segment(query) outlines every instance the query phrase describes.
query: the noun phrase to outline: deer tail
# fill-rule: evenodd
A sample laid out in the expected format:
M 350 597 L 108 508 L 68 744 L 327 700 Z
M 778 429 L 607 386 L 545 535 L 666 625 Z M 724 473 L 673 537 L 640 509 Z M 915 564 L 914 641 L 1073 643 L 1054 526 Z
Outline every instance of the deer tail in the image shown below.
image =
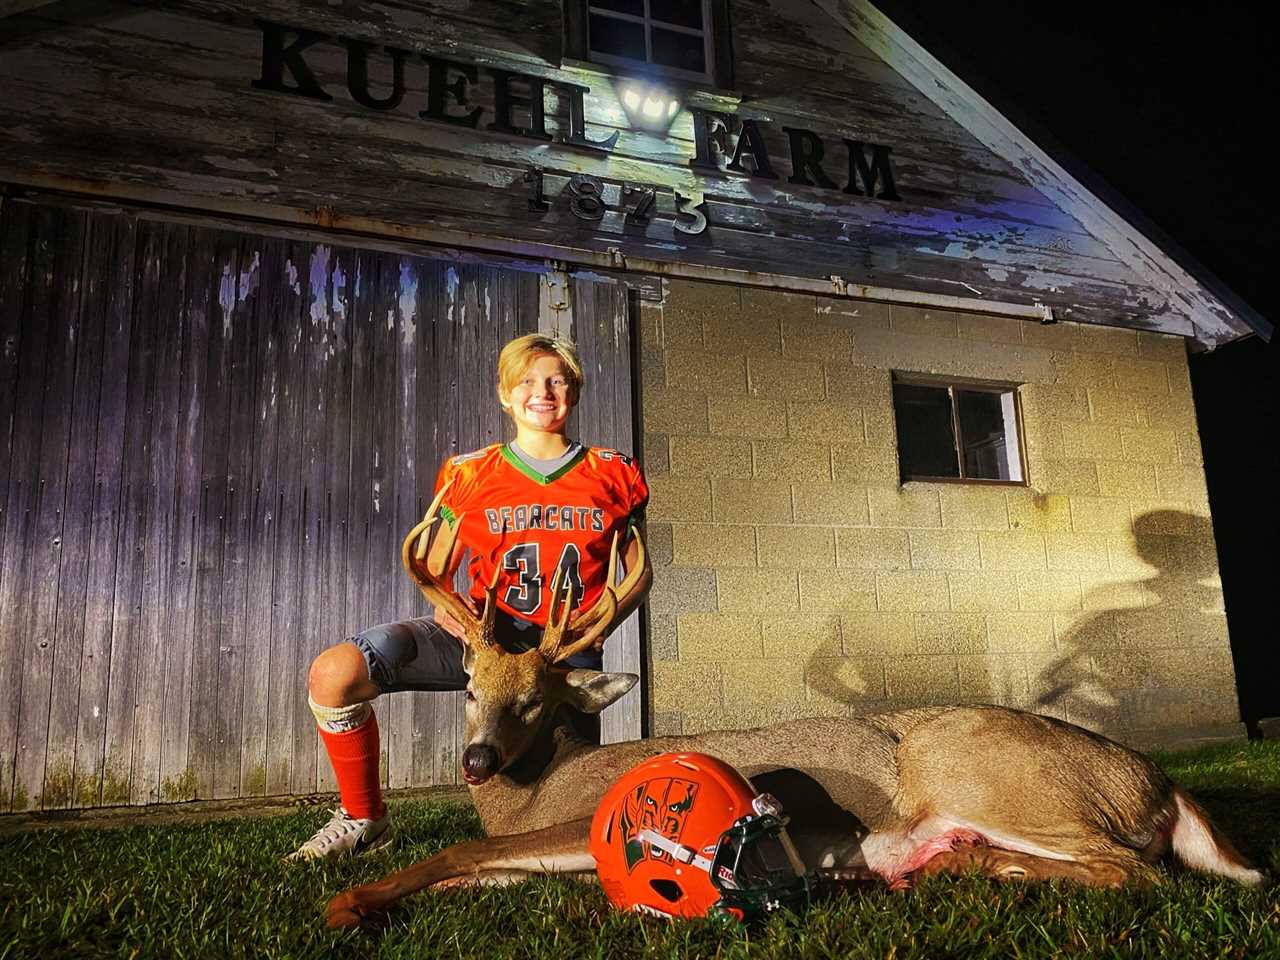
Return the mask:
M 1263 882 L 1264 874 L 1252 867 L 1210 820 L 1205 811 L 1180 789 L 1174 789 L 1175 812 L 1171 838 L 1173 851 L 1180 861 L 1191 868 L 1227 877 L 1249 886 L 1256 886 Z

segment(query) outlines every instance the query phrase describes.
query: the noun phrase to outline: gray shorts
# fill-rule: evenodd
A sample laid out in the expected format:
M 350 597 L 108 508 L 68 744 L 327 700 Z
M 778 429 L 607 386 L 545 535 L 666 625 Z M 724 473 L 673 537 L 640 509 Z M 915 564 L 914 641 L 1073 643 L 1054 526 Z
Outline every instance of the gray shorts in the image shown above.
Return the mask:
M 351 638 L 364 657 L 371 680 L 383 694 L 407 690 L 430 691 L 457 691 L 465 689 L 467 677 L 462 667 L 463 648 L 462 643 L 429 618 L 417 618 L 372 626 Z M 498 641 L 506 648 L 517 651 L 530 649 L 540 640 L 541 631 L 535 625 L 499 614 L 495 631 Z M 599 670 L 602 665 L 599 654 L 584 654 L 570 658 L 566 665 Z

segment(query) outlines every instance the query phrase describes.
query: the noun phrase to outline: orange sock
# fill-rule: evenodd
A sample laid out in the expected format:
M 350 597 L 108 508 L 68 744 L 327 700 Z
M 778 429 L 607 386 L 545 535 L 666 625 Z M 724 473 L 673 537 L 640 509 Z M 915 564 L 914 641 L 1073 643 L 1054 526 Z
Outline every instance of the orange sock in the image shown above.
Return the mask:
M 335 733 L 318 728 L 320 736 L 324 743 L 337 780 L 342 805 L 353 818 L 376 819 L 382 816 L 384 809 L 379 781 L 379 732 L 375 714 L 370 711 L 366 722 L 351 731 Z

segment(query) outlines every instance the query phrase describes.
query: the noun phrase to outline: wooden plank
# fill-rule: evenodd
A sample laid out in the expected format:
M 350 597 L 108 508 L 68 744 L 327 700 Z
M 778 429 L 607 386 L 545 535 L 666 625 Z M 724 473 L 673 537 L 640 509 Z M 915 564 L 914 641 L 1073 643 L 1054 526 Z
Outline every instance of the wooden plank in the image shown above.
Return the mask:
M 252 512 L 255 497 L 252 473 L 257 388 L 262 346 L 256 322 L 257 271 L 261 260 L 260 243 L 251 236 L 228 237 L 227 253 L 232 256 L 219 280 L 218 299 L 226 345 L 227 395 L 222 422 L 214 427 L 226 435 L 224 519 L 221 546 L 221 635 L 216 648 L 216 707 L 213 719 L 212 797 L 240 796 L 243 765 L 241 753 L 245 677 L 255 662 L 250 637 L 258 632 L 247 623 Z
M 38 472 L 31 479 L 40 485 L 35 497 L 29 591 L 25 599 L 28 611 L 21 633 L 25 640 L 21 669 L 15 779 L 31 796 L 40 795 L 40 806 L 63 806 L 72 778 L 69 768 L 48 778 L 47 755 L 53 675 L 62 640 L 56 628 L 62 565 L 66 487 L 75 367 L 81 331 L 81 284 L 84 268 L 86 215 L 59 211 L 39 240 L 50 247 L 52 277 L 48 287 L 34 292 L 30 321 L 49 325 L 38 425 L 40 433 L 39 458 L 31 462 Z M 54 797 L 44 795 L 52 786 Z
M 14 536 L 22 540 L 27 517 L 24 494 L 32 488 L 28 479 L 16 463 L 31 463 L 31 442 L 39 434 L 22 426 L 35 418 L 22 416 L 36 371 L 27 371 L 27 390 L 23 392 L 23 359 L 29 366 L 34 356 L 44 357 L 44 327 L 29 328 L 24 322 L 29 286 L 34 282 L 32 236 L 36 212 L 31 204 L 5 200 L 0 206 L 0 414 L 0 611 L 8 624 L 17 612 L 22 580 L 15 555 L 5 550 Z M 0 812 L 26 807 L 26 799 L 15 807 L 13 795 L 13 765 L 17 701 L 10 698 L 0 708 Z M 0 682 L 7 691 L 18 688 L 23 637 L 17 629 L 0 630 Z
M 76 796 L 78 787 L 84 788 L 84 800 L 97 803 L 97 777 L 76 766 L 78 710 L 84 668 L 85 621 L 94 515 L 97 459 L 102 451 L 97 441 L 101 414 L 110 417 L 113 411 L 101 407 L 103 371 L 120 369 L 104 364 L 112 284 L 119 276 L 115 265 L 120 258 L 117 228 L 124 218 L 98 214 L 88 216 L 83 264 L 80 268 L 81 300 L 71 408 L 63 534 L 63 555 L 54 635 L 57 639 L 49 707 L 48 750 L 43 798 L 45 808 L 85 805 Z M 127 228 L 125 259 L 128 263 L 132 242 L 132 230 Z
M 270 636 L 270 683 L 268 697 L 267 760 L 267 795 L 291 793 L 295 725 L 309 721 L 311 715 L 304 702 L 299 716 L 297 691 L 300 686 L 305 693 L 305 665 L 298 662 L 298 635 L 301 628 L 300 603 L 302 584 L 301 547 L 303 536 L 302 429 L 306 382 L 306 350 L 303 333 L 303 313 L 307 306 L 302 291 L 311 244 L 301 242 L 285 244 L 281 261 L 264 267 L 261 283 L 277 285 L 280 292 L 280 312 L 276 318 L 280 365 L 278 396 L 278 454 L 276 502 L 277 528 L 273 593 L 278 599 L 273 608 Z
M 204 496 L 203 433 L 207 425 L 205 414 L 207 369 L 214 309 L 212 263 L 216 252 L 210 234 L 189 229 L 174 232 L 169 244 L 169 266 L 163 281 L 181 290 L 181 299 L 174 304 L 183 334 L 177 382 L 177 410 L 175 436 L 173 534 L 169 553 L 170 601 L 160 781 L 160 798 L 169 801 L 192 799 L 199 785 L 194 760 L 199 748 L 192 735 L 193 672 L 197 639 L 197 567 L 202 536 L 201 523 Z
M 341 637 L 346 640 L 371 625 L 371 595 L 378 580 L 389 575 L 380 567 L 375 569 L 370 559 L 371 536 L 378 517 L 374 507 L 375 490 L 373 486 L 374 454 L 372 435 L 375 419 L 381 415 L 374 395 L 384 378 L 374 366 L 373 352 L 376 326 L 386 320 L 378 311 L 380 254 L 366 250 L 356 250 L 353 277 L 350 284 L 350 415 L 348 503 L 346 523 L 347 537 L 346 618 Z M 384 697 L 375 702 L 384 754 L 389 732 Z M 320 764 L 325 776 L 332 776 L 332 771 L 327 759 Z
M 418 279 L 414 306 L 417 323 L 412 362 L 416 370 L 412 402 L 416 413 L 414 421 L 414 474 L 411 479 L 415 518 L 421 516 L 434 492 L 434 482 L 441 459 L 438 455 L 435 430 L 438 414 L 431 399 L 435 377 L 435 327 L 439 320 L 435 313 L 445 266 L 438 260 L 416 259 L 413 264 Z M 402 696 L 408 703 L 408 718 L 411 731 L 409 765 L 411 782 L 423 785 L 437 783 L 435 738 L 440 710 L 450 707 L 448 693 L 414 693 Z M 402 587 L 410 587 L 415 598 L 406 593 L 407 615 L 424 616 L 431 608 L 406 576 Z
M 372 420 L 368 450 L 367 496 L 372 507 L 367 556 L 369 599 L 366 625 L 371 626 L 398 619 L 402 614 L 397 601 L 397 552 L 403 532 L 396 527 L 395 489 L 396 417 L 398 386 L 396 317 L 400 282 L 400 256 L 384 255 L 377 257 L 377 277 L 371 277 L 373 302 L 371 336 L 370 390 L 363 401 L 370 404 Z M 379 698 L 375 703 L 381 734 L 380 778 L 385 786 L 404 781 L 406 775 L 399 774 L 400 759 L 410 753 L 407 741 L 411 731 L 400 718 L 404 707 L 392 698 Z
M 169 659 L 185 640 L 171 631 L 174 606 L 187 601 L 177 585 L 186 582 L 174 553 L 177 524 L 175 513 L 182 360 L 185 319 L 187 230 L 162 224 L 142 223 L 137 234 L 137 255 L 120 264 L 121 282 L 135 283 L 136 297 L 132 305 L 144 334 L 155 354 L 146 414 L 147 449 L 144 540 L 137 695 L 134 710 L 132 762 L 133 799 L 147 803 L 176 798 L 162 790 L 162 772 L 166 742 L 165 715 L 177 712 L 171 701 Z M 126 403 L 119 400 L 120 434 L 125 430 Z M 121 302 L 122 314 L 132 304 Z
M 234 238 L 223 232 L 208 232 L 197 236 L 197 246 L 206 256 L 207 273 L 193 274 L 192 292 L 206 302 L 207 332 L 201 453 L 200 498 L 195 547 L 195 602 L 191 678 L 189 766 L 195 776 L 196 796 L 204 798 L 216 797 L 215 765 L 217 750 L 217 721 L 222 647 L 229 629 L 223 602 L 224 574 L 224 545 L 227 535 L 228 445 L 227 418 L 232 389 L 231 370 L 234 306 L 224 302 L 226 283 L 236 272 L 236 248 Z
M 283 309 L 282 283 L 284 244 L 279 240 L 258 238 L 253 245 L 257 258 L 250 261 L 247 275 L 243 270 L 241 290 L 255 333 L 253 440 L 246 495 L 251 497 L 248 537 L 248 578 L 245 611 L 246 662 L 242 699 L 240 796 L 261 796 L 267 792 L 268 701 L 273 668 L 271 625 L 275 602 L 274 581 L 278 526 L 276 511 L 279 495 L 276 471 L 278 454 L 278 397 L 282 345 L 280 315 Z
M 142 760 L 140 747 L 152 732 L 139 729 L 143 674 L 153 665 L 147 662 L 148 649 L 143 601 L 147 572 L 147 532 L 155 502 L 150 481 L 152 448 L 156 438 L 152 430 L 138 428 L 149 421 L 154 405 L 159 363 L 157 352 L 159 319 L 153 308 L 159 292 L 149 284 L 130 330 L 126 388 L 123 393 L 124 425 L 122 444 L 114 592 L 111 607 L 111 638 L 106 696 L 106 722 L 103 766 L 104 792 L 139 804 L 155 797 L 155 785 Z
M 327 282 L 329 371 L 325 389 L 331 401 L 326 423 L 329 446 L 324 507 L 326 535 L 322 557 L 325 592 L 323 603 L 323 627 L 313 639 L 312 656 L 347 638 L 345 607 L 350 556 L 348 516 L 351 485 L 352 361 L 352 311 L 356 253 L 348 247 L 333 247 L 331 255 Z M 336 790 L 336 781 L 322 745 L 317 736 L 317 789 Z
M 419 409 L 417 404 L 418 342 L 422 325 L 428 321 L 420 312 L 422 291 L 431 263 L 418 258 L 400 258 L 396 290 L 395 329 L 395 398 L 387 409 L 394 418 L 394 444 L 389 472 L 394 493 L 389 502 L 393 507 L 393 546 L 398 547 L 402 538 L 422 514 L 416 479 L 419 463 L 417 446 Z M 421 696 L 416 693 L 403 693 L 393 697 L 387 707 L 388 718 L 393 727 L 393 739 L 389 742 L 388 765 L 389 784 L 392 788 L 416 784 L 415 756 L 422 732 L 415 726 L 415 703 Z M 400 619 L 425 613 L 420 593 L 389 556 L 386 566 L 378 565 L 393 585 L 394 619 Z
M 297 632 L 294 638 L 293 745 L 290 787 L 294 793 L 314 792 L 317 782 L 317 735 L 307 703 L 305 676 L 323 635 L 325 622 L 323 606 L 327 599 L 324 559 L 329 531 L 325 525 L 325 500 L 330 439 L 327 424 L 331 401 L 328 391 L 331 362 L 328 340 L 330 317 L 328 293 L 331 247 L 319 243 L 306 252 L 307 260 L 299 265 L 303 302 L 301 325 L 303 380 L 299 385 L 302 390 L 301 453 L 298 474 L 301 484 L 301 528 L 297 548 L 301 573 Z
M 43 390 L 52 329 L 47 317 L 54 278 L 55 252 L 48 238 L 57 234 L 58 212 L 40 209 L 26 215 L 10 213 L 11 204 L 6 204 L 6 225 L 14 218 L 6 233 L 6 252 L 26 259 L 24 279 L 21 265 L 13 274 L 6 271 L 6 302 L 18 315 L 17 354 L 6 344 L 6 352 L 17 369 L 10 430 L 9 450 L 15 470 L 8 486 L 0 600 L 0 621 L 7 625 L 0 633 L 0 676 L 6 690 L 19 691 L 25 676 L 25 658 L 33 624 L 34 607 L 29 603 L 35 567 L 36 519 L 41 484 L 38 468 L 41 447 Z M 0 702 L 0 795 L 4 809 L 25 810 L 38 802 L 39 781 L 33 784 L 16 776 L 21 699 L 15 694 Z
M 490 381 L 492 376 L 462 349 L 468 324 L 463 291 L 466 274 L 464 264 L 443 264 L 436 281 L 436 302 L 432 327 L 433 341 L 432 372 L 434 427 L 433 466 L 437 466 L 448 458 L 471 450 L 463 425 L 465 417 L 465 383 L 481 378 Z M 457 706 L 459 694 L 443 693 L 436 699 L 431 727 L 426 731 L 433 751 L 434 783 L 455 784 L 460 781 L 460 741 L 464 733 Z M 465 570 L 460 569 L 454 585 L 459 589 L 466 589 L 469 583 Z M 472 389 L 477 395 L 481 388 L 473 385 Z

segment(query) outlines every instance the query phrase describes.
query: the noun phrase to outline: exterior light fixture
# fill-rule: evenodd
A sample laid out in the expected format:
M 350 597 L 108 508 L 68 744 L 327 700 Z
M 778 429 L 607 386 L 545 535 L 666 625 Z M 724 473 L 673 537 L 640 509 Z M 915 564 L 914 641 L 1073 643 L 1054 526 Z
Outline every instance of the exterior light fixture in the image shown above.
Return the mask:
M 635 126 L 650 132 L 665 133 L 680 111 L 681 101 L 678 95 L 667 89 L 644 81 L 624 80 L 619 83 L 619 98 L 630 122 Z

